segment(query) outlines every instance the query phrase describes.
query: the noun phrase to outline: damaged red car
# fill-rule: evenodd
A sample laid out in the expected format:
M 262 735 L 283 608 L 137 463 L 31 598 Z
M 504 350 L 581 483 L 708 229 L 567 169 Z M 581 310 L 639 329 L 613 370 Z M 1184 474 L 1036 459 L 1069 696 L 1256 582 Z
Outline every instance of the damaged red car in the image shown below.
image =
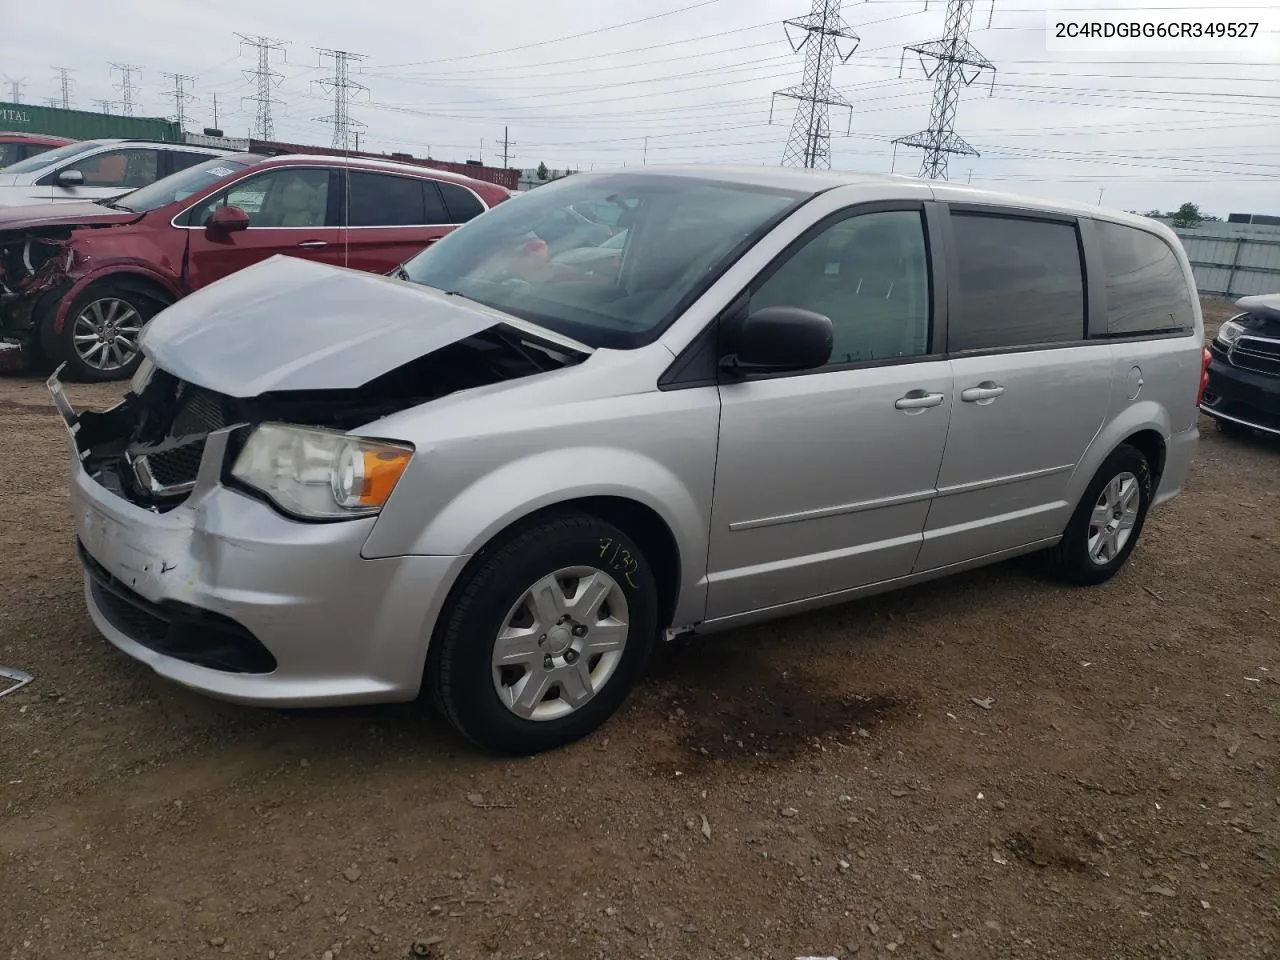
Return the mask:
M 268 158 L 247 153 L 214 158 L 120 197 L 92 202 L 0 208 L 0 371 L 19 372 L 40 364 L 67 364 L 63 376 L 84 381 L 127 380 L 141 361 L 137 340 L 146 321 L 175 300 L 249 265 L 280 254 L 386 274 L 456 227 L 511 196 L 500 186 L 420 166 L 364 159 L 293 155 Z

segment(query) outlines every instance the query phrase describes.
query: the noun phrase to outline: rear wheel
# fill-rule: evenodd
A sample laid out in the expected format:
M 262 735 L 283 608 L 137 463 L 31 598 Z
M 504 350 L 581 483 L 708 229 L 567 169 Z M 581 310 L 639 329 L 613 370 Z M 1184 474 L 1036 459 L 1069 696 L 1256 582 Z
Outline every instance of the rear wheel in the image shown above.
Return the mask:
M 1067 526 L 1062 539 L 1049 555 L 1055 573 L 1066 581 L 1084 585 L 1099 584 L 1109 579 L 1122 567 L 1137 544 L 1150 504 L 1153 491 L 1151 470 L 1145 455 L 1135 447 L 1126 444 L 1119 447 L 1105 461 L 1086 490 Z
M 591 515 L 575 513 L 551 518 L 517 532 L 484 551 L 459 586 L 437 632 L 428 677 L 439 706 L 454 727 L 477 744 L 496 752 L 522 756 L 567 744 L 593 731 L 614 713 L 643 672 L 657 632 L 657 590 L 654 575 L 636 544 L 621 530 Z
M 68 379 L 85 382 L 96 382 L 128 379 L 140 364 L 142 355 L 137 344 L 143 328 L 159 306 L 153 298 L 128 284 L 107 282 L 92 285 L 81 294 L 68 312 L 61 331 L 47 339 L 46 351 L 56 364 L 65 362 Z

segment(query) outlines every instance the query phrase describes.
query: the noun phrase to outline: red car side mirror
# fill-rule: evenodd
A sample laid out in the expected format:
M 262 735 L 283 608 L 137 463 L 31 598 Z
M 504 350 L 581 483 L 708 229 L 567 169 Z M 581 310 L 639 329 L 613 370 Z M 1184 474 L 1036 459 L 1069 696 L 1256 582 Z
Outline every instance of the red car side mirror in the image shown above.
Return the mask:
M 232 205 L 228 205 L 217 208 L 205 222 L 206 232 L 212 235 L 224 236 L 231 233 L 247 229 L 250 225 L 250 219 L 248 214 L 240 208 Z

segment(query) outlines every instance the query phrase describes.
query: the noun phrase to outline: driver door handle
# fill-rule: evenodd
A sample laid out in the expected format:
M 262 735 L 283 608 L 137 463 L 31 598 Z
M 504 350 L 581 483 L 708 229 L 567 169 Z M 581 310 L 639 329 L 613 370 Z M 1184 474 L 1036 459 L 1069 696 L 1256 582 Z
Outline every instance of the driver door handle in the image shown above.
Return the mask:
M 316 249 L 328 246 L 327 241 L 321 240 L 308 240 L 297 243 L 298 248 L 311 249 Z
M 960 394 L 963 402 L 975 402 L 980 403 L 989 402 L 1002 395 L 1006 389 L 1002 386 L 988 381 L 977 386 L 966 389 Z
M 938 406 L 944 403 L 946 397 L 940 393 L 928 393 L 922 390 L 912 390 L 895 402 L 895 409 L 910 411 L 919 410 Z

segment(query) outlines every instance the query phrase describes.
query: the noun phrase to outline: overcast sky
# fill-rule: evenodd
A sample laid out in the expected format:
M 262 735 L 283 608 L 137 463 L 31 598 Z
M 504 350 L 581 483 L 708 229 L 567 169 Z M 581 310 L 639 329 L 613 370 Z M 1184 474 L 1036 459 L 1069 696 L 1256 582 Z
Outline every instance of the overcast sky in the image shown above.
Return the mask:
M 499 161 L 504 126 L 510 127 L 511 165 L 592 168 L 637 164 L 646 161 L 779 163 L 795 107 L 781 98 L 769 125 L 771 92 L 800 82 L 804 54 L 791 53 L 781 21 L 806 14 L 811 0 L 646 0 L 645 4 L 578 0 L 490 0 L 484 3 L 322 0 L 223 0 L 209 4 L 178 0 L 117 0 L 108 4 L 74 0 L 54 16 L 10 17 L 0 47 L 5 76 L 25 79 L 24 101 L 35 104 L 59 92 L 53 65 L 74 67 L 73 106 L 94 110 L 94 99 L 121 99 L 109 61 L 140 65 L 140 115 L 172 114 L 165 71 L 196 76 L 189 129 L 209 125 L 216 92 L 220 125 L 229 136 L 246 136 L 253 119 L 253 105 L 240 102 L 252 89 L 241 71 L 254 65 L 252 50 L 240 48 L 236 31 L 290 42 L 273 66 L 283 74 L 275 115 L 277 139 L 328 145 L 332 130 L 314 119 L 332 113 L 332 99 L 314 82 L 332 73 L 313 47 L 340 47 L 366 56 L 352 77 L 369 88 L 351 104 L 351 116 L 363 122 L 361 149 L 402 150 L 439 159 Z M 982 155 L 951 158 L 950 179 L 1048 196 L 1088 201 L 1142 211 L 1196 201 L 1206 213 L 1280 212 L 1280 34 L 1271 34 L 1271 48 L 1187 50 L 1154 54 L 1046 52 L 1045 7 L 1168 9 L 1171 21 L 1214 7 L 1194 0 L 1060 0 L 997 0 L 978 1 L 970 40 L 998 67 L 993 95 L 985 76 L 964 93 L 955 127 Z M 835 69 L 834 84 L 853 104 L 851 137 L 848 111 L 832 110 L 834 168 L 888 172 L 893 161 L 892 139 L 927 127 L 932 86 L 912 54 L 900 78 L 901 46 L 942 35 L 944 1 L 867 0 L 844 4 L 844 17 L 862 40 L 851 60 Z M 898 149 L 896 172 L 917 173 L 919 151 Z M 1270 9 L 1265 0 L 1234 0 L 1233 8 Z

